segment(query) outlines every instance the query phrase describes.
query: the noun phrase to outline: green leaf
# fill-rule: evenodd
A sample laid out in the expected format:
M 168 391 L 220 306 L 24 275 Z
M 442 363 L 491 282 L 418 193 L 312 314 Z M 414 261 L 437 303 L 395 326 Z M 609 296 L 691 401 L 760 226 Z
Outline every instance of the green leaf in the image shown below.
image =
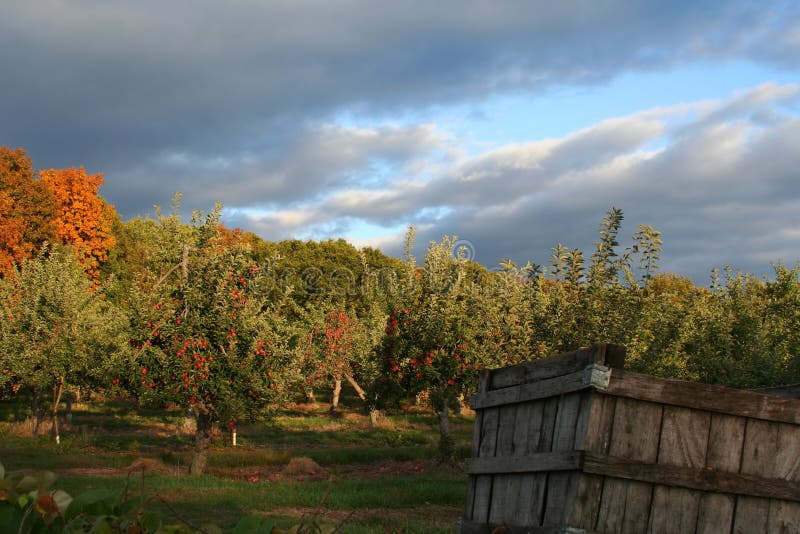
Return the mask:
M 39 483 L 36 478 L 30 475 L 25 475 L 17 484 L 16 490 L 20 493 L 26 493 L 35 490 L 39 488 Z
M 17 507 L 10 503 L 0 503 L 0 525 L 3 525 L 11 531 L 16 532 L 18 531 L 18 527 L 24 516 L 24 512 L 21 508 Z
M 256 534 L 271 534 L 276 526 L 276 521 L 271 519 L 265 519 L 261 524 L 259 528 L 257 529 Z
M 97 516 L 114 514 L 114 506 L 122 490 L 114 491 L 106 489 L 90 490 L 75 497 L 68 507 L 65 516 L 67 520 L 77 516 L 83 513 Z
M 249 515 L 241 518 L 234 528 L 231 534 L 252 534 L 257 532 L 263 521 L 262 517 L 255 515 Z
M 89 532 L 89 534 L 115 534 L 115 529 L 111 526 L 112 517 L 98 517 L 95 522 L 92 529 Z
M 162 524 L 162 520 L 161 516 L 158 512 L 150 511 L 146 511 L 141 513 L 140 519 L 140 523 L 143 529 L 147 532 L 154 532 L 158 531 Z
M 0 464 L 0 480 L 4 479 L 5 477 L 5 470 L 4 466 L 1 461 Z
M 38 483 L 37 488 L 45 491 L 52 487 L 58 477 L 54 472 L 50 471 L 43 471 L 36 474 L 36 479 Z

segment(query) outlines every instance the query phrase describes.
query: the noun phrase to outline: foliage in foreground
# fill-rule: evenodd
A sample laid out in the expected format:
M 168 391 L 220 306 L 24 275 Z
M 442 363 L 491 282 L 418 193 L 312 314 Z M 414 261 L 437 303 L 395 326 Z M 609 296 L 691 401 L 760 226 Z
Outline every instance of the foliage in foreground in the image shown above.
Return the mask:
M 206 523 L 195 525 L 185 520 L 167 524 L 160 512 L 151 509 L 152 498 L 147 497 L 143 487 L 137 495 L 129 486 L 131 482 L 130 477 L 124 488 L 116 490 L 102 489 L 90 490 L 73 497 L 61 489 L 53 489 L 58 476 L 49 471 L 6 476 L 4 467 L 0 463 L 0 525 L 19 534 L 93 533 L 158 534 L 222 534 L 222 529 L 214 524 Z M 249 515 L 241 518 L 232 530 L 232 534 L 329 534 L 337 530 L 337 526 L 308 521 L 283 529 L 277 528 L 275 521 L 259 515 Z

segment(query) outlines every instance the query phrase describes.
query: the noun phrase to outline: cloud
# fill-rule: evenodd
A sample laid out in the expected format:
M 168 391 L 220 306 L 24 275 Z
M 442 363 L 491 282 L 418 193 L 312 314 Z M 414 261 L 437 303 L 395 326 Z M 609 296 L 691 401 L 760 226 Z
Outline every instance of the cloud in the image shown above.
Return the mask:
M 300 0 L 289 2 L 182 0 L 118 2 L 48 0 L 7 4 L 0 19 L 0 57 L 4 69 L 0 93 L 0 144 L 25 147 L 38 167 L 86 166 L 107 176 L 104 194 L 125 217 L 150 212 L 153 204 L 168 203 L 174 190 L 182 190 L 187 208 L 206 208 L 219 199 L 229 208 L 225 216 L 269 238 L 346 234 L 362 223 L 395 235 L 404 222 L 419 224 L 421 244 L 451 232 L 476 242 L 477 259 L 490 265 L 504 257 L 543 262 L 555 241 L 590 248 L 600 217 L 611 204 L 624 208 L 630 225 L 640 222 L 662 228 L 667 240 L 664 265 L 697 275 L 728 257 L 750 270 L 762 265 L 764 257 L 790 255 L 795 245 L 791 212 L 796 206 L 797 85 L 768 84 L 727 98 L 652 109 L 610 119 L 564 136 L 492 147 L 477 153 L 443 127 L 423 118 L 438 107 L 463 105 L 468 109 L 498 94 L 544 95 L 561 87 L 591 87 L 631 73 L 669 69 L 699 62 L 751 62 L 794 72 L 800 65 L 800 8 L 795 2 L 691 1 L 652 3 L 629 2 L 423 1 L 393 2 Z M 372 238 L 392 247 L 387 237 Z
M 175 190 L 198 185 L 216 193 L 210 174 L 240 196 L 253 179 L 264 202 L 287 199 L 284 171 L 314 190 L 321 174 L 293 168 L 281 151 L 302 146 L 297 139 L 343 110 L 385 117 L 408 110 L 424 113 L 430 106 L 478 101 L 499 91 L 540 91 L 555 86 L 601 83 L 629 71 L 658 69 L 700 59 L 748 59 L 797 68 L 800 11 L 793 2 L 771 3 L 772 9 L 746 2 L 673 2 L 656 5 L 622 1 L 600 2 L 564 1 L 556 4 L 508 0 L 499 2 L 422 2 L 380 3 L 361 1 L 334 3 L 319 0 L 273 3 L 246 1 L 177 0 L 122 3 L 50 0 L 44 3 L 16 2 L 6 6 L 0 24 L 0 47 L 4 72 L 0 95 L 0 143 L 26 147 L 41 167 L 86 165 L 109 176 L 106 193 L 126 216 L 142 212 Z M 189 163 L 183 172 L 168 163 L 183 155 Z M 128 190 L 138 182 L 152 187 L 150 194 Z M 334 154 L 331 163 L 347 165 L 346 154 Z
M 426 180 L 388 179 L 379 187 L 363 189 L 348 183 L 324 197 L 297 203 L 294 208 L 255 217 L 252 221 L 271 239 L 296 235 L 335 237 L 358 221 L 388 229 L 380 242 L 390 251 L 398 251 L 401 235 L 395 229 L 404 223 L 419 224 L 419 248 L 445 234 L 454 234 L 473 243 L 477 260 L 491 266 L 506 258 L 547 264 L 550 248 L 559 242 L 591 252 L 600 219 L 611 206 L 621 207 L 626 215 L 625 235 L 628 240 L 638 224 L 653 225 L 665 235 L 664 268 L 687 274 L 702 282 L 711 268 L 729 262 L 746 270 L 765 273 L 771 261 L 797 262 L 800 245 L 794 213 L 800 205 L 800 195 L 796 183 L 800 155 L 792 146 L 800 134 L 800 119 L 788 106 L 800 99 L 800 85 L 766 84 L 721 100 L 696 102 L 648 110 L 605 121 L 563 137 L 505 146 L 467 157 L 457 146 L 447 150 L 438 145 L 443 137 L 431 132 L 436 148 L 449 155 Z M 773 117 L 767 123 L 756 118 L 766 112 Z

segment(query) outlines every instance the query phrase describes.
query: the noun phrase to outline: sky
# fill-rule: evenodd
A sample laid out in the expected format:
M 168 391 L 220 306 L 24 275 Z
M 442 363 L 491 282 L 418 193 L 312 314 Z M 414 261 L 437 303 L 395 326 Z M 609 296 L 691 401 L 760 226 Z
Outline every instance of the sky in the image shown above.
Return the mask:
M 768 277 L 777 261 L 792 266 L 800 259 L 800 3 L 792 1 L 490 1 L 228 0 L 39 0 L 31 2 L 4 1 L 0 27 L 0 145 L 24 147 L 38 169 L 83 166 L 106 177 L 101 193 L 125 219 L 152 214 L 154 205 L 170 206 L 174 192 L 181 191 L 184 210 L 207 210 L 222 201 L 225 224 L 251 231 L 268 240 L 341 238 L 399 256 L 407 226 L 417 226 L 417 252 L 444 235 L 457 235 L 471 258 L 492 269 L 503 259 L 547 264 L 557 243 L 591 254 L 603 215 L 613 206 L 625 213 L 619 242 L 626 247 L 641 223 L 663 232 L 662 268 L 707 284 L 711 268 L 727 266 Z

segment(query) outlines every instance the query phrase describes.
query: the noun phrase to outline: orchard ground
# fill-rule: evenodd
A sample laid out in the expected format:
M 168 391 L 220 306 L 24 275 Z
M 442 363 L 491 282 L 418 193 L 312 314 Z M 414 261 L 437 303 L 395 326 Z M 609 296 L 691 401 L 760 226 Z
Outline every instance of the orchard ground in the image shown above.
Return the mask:
M 206 475 L 191 478 L 187 473 L 193 444 L 193 425 L 180 410 L 142 410 L 122 401 L 94 402 L 74 404 L 71 424 L 63 423 L 61 445 L 53 442 L 44 423 L 38 436 L 33 436 L 25 404 L 0 403 L 0 459 L 9 471 L 48 469 L 60 474 L 59 487 L 74 495 L 95 488 L 120 488 L 127 485 L 138 494 L 142 487 L 156 509 L 172 522 L 184 521 L 196 527 L 210 521 L 228 532 L 242 516 L 257 512 L 279 520 L 285 526 L 297 524 L 299 520 L 341 525 L 341 532 L 451 532 L 463 510 L 468 480 L 460 467 L 443 465 L 436 460 L 439 435 L 437 417 L 429 407 L 413 406 L 387 415 L 376 425 L 371 425 L 369 417 L 357 408 L 342 407 L 331 413 L 327 404 L 289 406 L 266 421 L 237 426 L 237 447 L 231 446 L 229 433 L 223 430 L 215 434 Z M 459 458 L 468 457 L 474 416 L 468 411 L 452 420 Z

